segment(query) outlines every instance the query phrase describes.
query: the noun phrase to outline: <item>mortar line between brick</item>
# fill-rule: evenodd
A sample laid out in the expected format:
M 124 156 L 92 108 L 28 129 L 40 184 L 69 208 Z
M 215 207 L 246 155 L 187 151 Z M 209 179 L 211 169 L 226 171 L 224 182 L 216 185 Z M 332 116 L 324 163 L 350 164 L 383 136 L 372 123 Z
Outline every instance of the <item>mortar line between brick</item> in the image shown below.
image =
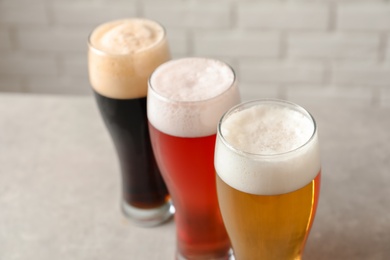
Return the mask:
M 10 26 L 8 30 L 9 35 L 11 44 L 11 50 L 14 51 L 18 51 L 20 48 L 17 37 L 17 28 L 14 26 Z
M 325 61 L 327 60 L 323 61 L 324 70 L 323 71 L 323 80 L 322 80 L 324 85 L 330 85 L 332 81 L 331 79 L 332 77 L 332 62 L 330 61 Z
M 56 22 L 55 23 L 56 19 L 54 17 L 53 5 L 52 1 L 48 0 L 46 0 L 45 3 L 45 11 L 47 18 L 48 22 L 48 26 L 50 27 L 54 26 Z
M 20 83 L 21 83 L 20 85 L 22 92 L 27 93 L 31 93 L 31 91 L 28 85 L 28 78 L 25 76 L 21 78 Z
M 328 27 L 328 31 L 330 31 L 331 32 L 336 30 L 337 25 L 338 21 L 337 16 L 338 11 L 337 4 L 334 2 L 330 2 L 328 6 L 329 10 L 329 16 Z
M 140 17 L 144 17 L 144 7 L 142 3 L 144 2 L 142 1 L 138 0 L 140 1 L 136 1 L 135 5 L 136 11 L 136 16 Z
M 186 32 L 187 43 L 186 41 L 187 47 L 187 55 L 189 56 L 193 56 L 194 54 L 194 32 L 191 28 L 191 30 L 188 30 L 187 34 Z
M 379 87 L 372 87 L 371 94 L 372 95 L 371 100 L 371 106 L 375 107 L 379 107 L 381 103 L 380 96 L 380 91 Z
M 282 30 L 280 34 L 279 52 L 279 59 L 282 60 L 287 58 L 288 44 L 288 32 L 284 30 Z
M 238 8 L 237 3 L 232 3 L 231 1 L 230 6 L 230 27 L 231 29 L 238 28 Z
M 277 92 L 277 96 L 279 99 L 286 100 L 288 99 L 288 95 L 286 86 L 282 85 L 278 85 L 277 88 L 278 89 Z
M 390 55 L 390 54 L 386 52 L 388 51 L 387 48 L 389 35 L 387 34 L 389 33 L 383 32 L 380 35 L 380 40 L 378 48 L 378 62 L 382 63 L 385 62 L 387 55 Z

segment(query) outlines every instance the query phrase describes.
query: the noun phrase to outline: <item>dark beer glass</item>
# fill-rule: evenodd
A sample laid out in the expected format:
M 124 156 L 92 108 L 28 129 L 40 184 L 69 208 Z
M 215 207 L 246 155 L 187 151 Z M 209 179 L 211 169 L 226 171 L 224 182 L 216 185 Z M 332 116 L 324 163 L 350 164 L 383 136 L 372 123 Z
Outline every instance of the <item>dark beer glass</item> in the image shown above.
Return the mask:
M 169 49 L 164 28 L 156 22 L 145 19 L 124 19 L 105 23 L 97 27 L 90 35 L 88 44 L 89 48 L 88 57 L 89 77 L 100 113 L 116 149 L 121 170 L 122 184 L 122 209 L 126 216 L 130 218 L 137 224 L 143 226 L 151 226 L 160 224 L 172 216 L 173 210 L 167 189 L 156 163 L 151 146 L 148 128 L 146 110 L 147 80 L 154 69 L 162 63 L 170 59 Z
M 215 141 L 218 121 L 225 111 L 240 101 L 239 91 L 233 70 L 225 63 L 215 60 L 203 58 L 185 58 L 167 62 L 157 68 L 153 73 L 149 81 L 148 104 L 148 118 L 153 149 L 158 163 L 171 195 L 175 208 L 175 217 L 177 244 L 177 259 L 220 259 L 226 260 L 231 256 L 230 243 L 220 214 L 216 192 L 215 174 L 213 162 Z

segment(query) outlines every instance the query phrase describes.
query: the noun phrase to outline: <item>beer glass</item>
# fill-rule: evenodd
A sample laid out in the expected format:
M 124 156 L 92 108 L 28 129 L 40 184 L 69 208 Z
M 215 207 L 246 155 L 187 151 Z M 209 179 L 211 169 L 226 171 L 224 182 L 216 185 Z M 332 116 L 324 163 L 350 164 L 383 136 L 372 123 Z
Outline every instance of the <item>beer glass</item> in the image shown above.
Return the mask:
M 220 61 L 206 58 L 189 57 L 170 61 L 158 67 L 153 73 L 149 81 L 147 108 L 152 145 L 157 161 L 167 185 L 175 208 L 175 216 L 177 244 L 177 259 L 229 259 L 231 251 L 231 245 L 220 214 L 217 198 L 214 167 L 213 163 L 215 142 L 218 121 L 224 112 L 234 105 L 239 103 L 240 98 L 235 76 L 232 68 Z
M 122 184 L 122 209 L 126 216 L 132 219 L 139 226 L 153 226 L 163 222 L 172 216 L 172 207 L 167 189 L 156 163 L 151 146 L 148 128 L 146 110 L 147 81 L 149 76 L 157 66 L 170 59 L 170 54 L 164 28 L 156 22 L 145 19 L 123 19 L 105 23 L 94 29 L 89 38 L 88 64 L 90 81 L 100 113 L 116 149 L 121 170 Z
M 229 110 L 221 119 L 218 128 L 215 156 L 215 167 L 217 175 L 217 190 L 220 208 L 226 228 L 231 240 L 234 253 L 236 260 L 271 259 L 300 259 L 315 216 L 319 196 L 321 172 L 318 136 L 315 120 L 306 110 L 295 104 L 286 101 L 276 100 L 256 100 L 238 105 Z

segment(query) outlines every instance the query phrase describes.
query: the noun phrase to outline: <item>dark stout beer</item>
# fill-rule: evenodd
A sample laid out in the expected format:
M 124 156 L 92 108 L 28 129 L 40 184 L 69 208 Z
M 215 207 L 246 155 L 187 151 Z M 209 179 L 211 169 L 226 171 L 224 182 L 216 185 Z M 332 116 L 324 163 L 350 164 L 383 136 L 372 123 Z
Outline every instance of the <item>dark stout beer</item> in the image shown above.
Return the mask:
M 122 172 L 122 186 L 123 198 L 128 204 L 141 209 L 146 209 L 158 207 L 164 204 L 168 198 L 168 193 L 158 168 L 151 148 L 146 113 L 146 98 L 119 100 L 108 98 L 95 92 L 95 97 L 102 116 L 116 148 Z
M 133 219 L 137 223 L 144 226 L 156 225 L 168 219 L 172 214 L 170 201 L 167 189 L 156 164 L 150 142 L 146 112 L 147 79 L 156 67 L 170 58 L 169 50 L 164 29 L 156 22 L 144 19 L 125 19 L 109 22 L 98 26 L 92 33 L 89 39 L 88 63 L 90 80 L 101 115 L 115 146 L 120 163 L 122 179 L 122 208 L 125 214 Z

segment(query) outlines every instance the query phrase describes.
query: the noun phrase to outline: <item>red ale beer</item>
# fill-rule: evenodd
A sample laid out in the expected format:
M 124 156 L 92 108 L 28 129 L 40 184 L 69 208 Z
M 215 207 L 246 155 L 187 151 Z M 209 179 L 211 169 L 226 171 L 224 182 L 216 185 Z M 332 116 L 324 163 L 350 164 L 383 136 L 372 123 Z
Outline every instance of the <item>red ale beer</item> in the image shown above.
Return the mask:
M 175 218 L 177 237 L 177 259 L 229 259 L 231 246 L 220 214 L 216 192 L 216 183 L 214 165 L 214 157 L 215 141 L 218 121 L 224 112 L 239 102 L 240 98 L 234 73 L 230 67 L 221 61 L 203 58 L 186 58 L 167 62 L 157 68 L 149 80 L 148 105 L 148 115 L 151 139 L 155 156 L 175 206 Z
M 307 111 L 295 104 L 278 100 L 261 100 L 241 104 L 233 108 L 223 116 L 219 125 L 215 156 L 215 166 L 217 174 L 217 188 L 220 207 L 225 225 L 231 239 L 236 260 L 271 259 L 296 260 L 300 259 L 315 216 L 319 196 L 321 173 L 317 131 L 314 119 Z
M 99 26 L 93 31 L 89 38 L 89 50 L 88 54 L 89 76 L 99 110 L 116 149 L 121 169 L 122 183 L 122 208 L 125 214 L 141 226 L 152 226 L 163 222 L 172 215 L 170 201 L 167 189 L 156 163 L 150 141 L 146 111 L 147 79 L 155 68 L 170 58 L 169 48 L 165 36 L 165 29 L 154 21 L 143 19 L 124 19 L 105 23 Z

